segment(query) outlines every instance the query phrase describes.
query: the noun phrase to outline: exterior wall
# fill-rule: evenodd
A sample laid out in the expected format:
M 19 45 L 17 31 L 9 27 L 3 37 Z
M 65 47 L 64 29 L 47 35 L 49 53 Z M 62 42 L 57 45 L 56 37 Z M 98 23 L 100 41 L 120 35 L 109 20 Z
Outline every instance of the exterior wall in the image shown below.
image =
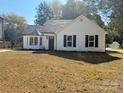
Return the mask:
M 101 28 L 91 21 L 84 17 L 83 18 L 82 20 L 84 21 L 79 21 L 81 20 L 80 18 L 77 20 L 73 20 L 76 21 L 71 24 L 66 28 L 64 30 L 57 33 L 57 48 L 56 50 L 71 51 L 91 51 L 104 52 L 105 50 L 105 31 L 101 29 Z M 98 43 L 98 45 L 99 43 L 98 48 L 92 47 L 87 47 L 86 49 L 85 44 L 85 35 L 97 35 L 99 36 Z M 76 35 L 76 47 L 64 47 L 63 44 L 63 36 L 65 35 Z
M 46 45 L 47 49 L 46 47 L 47 51 L 49 48 L 49 36 L 53 36 L 54 38 L 54 48 L 56 51 L 56 35 L 52 33 L 50 34 L 47 33 L 43 35 L 45 36 L 47 41 L 45 42 L 47 42 Z
M 47 50 L 48 48 L 48 41 L 46 37 L 47 36 L 41 36 L 29 35 L 25 35 L 27 36 L 23 36 L 23 48 L 26 49 L 43 49 Z M 38 45 L 31 45 L 29 44 L 30 40 L 29 42 L 30 37 L 38 37 Z M 42 37 L 42 45 L 40 47 L 40 37 Z
M 56 38 L 54 34 L 44 34 L 41 36 L 37 35 L 39 36 L 35 35 L 24 35 L 23 38 L 23 48 L 26 49 L 43 49 L 48 50 L 49 48 L 49 36 L 54 36 L 54 49 L 56 49 L 56 39 L 55 41 Z M 38 45 L 31 45 L 29 44 L 30 40 L 29 42 L 30 37 L 38 37 Z M 42 46 L 40 46 L 39 42 L 40 44 L 40 37 L 42 37 Z

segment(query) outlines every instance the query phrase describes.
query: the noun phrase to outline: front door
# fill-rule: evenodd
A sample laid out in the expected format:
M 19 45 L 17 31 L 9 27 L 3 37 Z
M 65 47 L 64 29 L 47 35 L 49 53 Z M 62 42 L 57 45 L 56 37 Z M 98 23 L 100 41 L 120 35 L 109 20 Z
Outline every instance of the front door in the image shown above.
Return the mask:
M 49 36 L 49 50 L 54 50 L 54 36 Z

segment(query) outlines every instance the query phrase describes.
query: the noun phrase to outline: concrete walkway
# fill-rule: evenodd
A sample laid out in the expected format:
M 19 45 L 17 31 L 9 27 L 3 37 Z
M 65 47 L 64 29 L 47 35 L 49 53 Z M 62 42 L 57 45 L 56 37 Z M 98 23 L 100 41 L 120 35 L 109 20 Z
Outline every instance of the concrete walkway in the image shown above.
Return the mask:
M 0 49 L 0 52 L 6 52 L 11 51 L 13 50 L 7 49 Z
M 121 53 L 123 53 L 123 50 L 112 49 L 110 48 L 106 48 L 107 51 L 111 51 Z

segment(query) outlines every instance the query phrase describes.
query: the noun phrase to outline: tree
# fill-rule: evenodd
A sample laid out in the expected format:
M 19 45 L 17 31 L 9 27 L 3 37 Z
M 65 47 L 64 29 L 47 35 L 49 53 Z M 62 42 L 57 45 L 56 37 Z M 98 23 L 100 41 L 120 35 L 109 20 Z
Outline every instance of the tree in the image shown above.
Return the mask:
M 62 4 L 57 0 L 53 0 L 53 2 L 49 5 L 51 8 L 53 12 L 53 15 L 54 19 L 60 19 L 62 15 Z
M 6 20 L 4 26 L 4 28 L 5 32 L 4 30 L 5 34 L 5 40 L 10 41 L 16 41 L 18 37 L 20 37 L 22 32 L 25 28 L 27 25 L 27 23 L 24 17 L 16 15 L 17 14 L 12 13 L 7 15 L 5 13 L 4 17 Z
M 101 6 L 100 8 L 103 12 L 104 15 L 108 13 L 106 12 L 110 13 L 110 16 L 107 17 L 111 20 L 110 21 L 106 27 L 107 27 L 109 32 L 111 31 L 113 35 L 113 41 L 117 41 L 118 42 L 122 45 L 123 41 L 123 0 L 102 0 L 100 7 Z
M 35 22 L 36 25 L 42 25 L 48 20 L 46 19 L 51 19 L 53 15 L 52 9 L 48 6 L 46 2 L 41 2 L 36 10 L 37 10 L 37 15 L 34 17 L 36 17 Z
M 120 43 L 122 46 L 123 40 L 123 1 L 121 0 L 116 1 L 118 0 L 111 0 L 113 1 L 112 4 L 112 11 L 113 9 L 112 14 L 110 17 L 111 17 L 111 21 L 108 26 L 112 25 L 113 24 L 114 25 L 113 28 L 110 29 L 114 31 L 114 35 L 113 35 L 114 37 L 114 41 L 116 41 Z
M 107 42 L 117 41 L 118 42 L 122 45 L 123 41 L 122 42 L 123 38 L 123 0 L 83 0 L 84 4 L 85 2 L 90 8 L 91 6 L 92 11 L 97 14 L 97 13 L 101 15 L 100 16 L 104 19 L 105 24 L 106 22 L 107 24 L 105 28 L 107 28 L 106 31 L 108 32 L 107 39 L 108 41 Z M 108 38 L 109 36 L 113 38 L 112 39 Z
M 108 29 L 107 32 L 111 32 L 113 35 L 113 41 L 116 41 L 122 45 L 123 41 L 123 25 L 122 27 L 123 23 L 122 24 L 120 20 L 119 22 L 119 18 L 116 18 L 112 20 L 111 21 L 107 26 Z
M 95 21 L 100 27 L 104 28 L 105 26 L 104 22 L 101 20 L 101 16 L 97 14 L 91 14 L 93 15 L 90 14 L 86 16 L 88 17 L 88 18 Z
M 16 32 L 17 35 L 21 35 L 22 31 L 24 30 L 27 25 L 26 19 L 24 17 L 16 15 L 17 14 L 12 13 L 12 14 L 5 15 L 5 16 L 9 22 L 7 23 L 12 27 L 8 28 Z
M 101 16 L 97 13 L 97 9 L 95 4 L 90 2 L 91 1 L 88 2 L 84 0 L 80 1 L 81 0 L 68 0 L 64 7 L 63 6 L 63 10 L 62 14 L 63 14 L 62 18 L 65 19 L 73 19 L 81 15 L 81 14 L 87 17 L 92 20 L 94 20 L 96 23 L 102 27 L 104 27 L 104 23 L 101 19 Z
M 111 44 L 113 42 L 114 36 L 113 38 L 113 33 L 110 29 L 109 31 L 109 28 L 105 26 L 104 28 L 106 32 L 107 30 L 106 39 L 106 44 Z
M 62 18 L 65 19 L 74 19 L 75 18 L 77 14 L 76 13 L 76 8 L 75 10 L 76 5 L 75 0 L 68 0 L 64 7 L 63 6 Z

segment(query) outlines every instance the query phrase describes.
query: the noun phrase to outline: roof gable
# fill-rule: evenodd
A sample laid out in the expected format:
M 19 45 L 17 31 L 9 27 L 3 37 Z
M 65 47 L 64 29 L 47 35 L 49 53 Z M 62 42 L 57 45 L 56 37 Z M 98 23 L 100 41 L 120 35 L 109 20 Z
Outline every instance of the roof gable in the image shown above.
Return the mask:
M 106 31 L 101 27 L 93 20 L 91 20 L 86 17 L 82 15 L 88 22 L 100 29 L 102 29 L 99 31 L 102 31 L 106 33 Z
M 39 35 L 42 34 L 38 31 L 43 28 L 41 27 L 43 26 L 32 25 L 28 25 L 24 30 L 22 33 L 24 35 Z
M 76 22 L 80 20 L 80 21 L 84 21 L 84 18 L 86 20 L 91 24 L 95 26 L 100 29 L 102 29 L 99 31 L 102 31 L 106 33 L 104 29 L 102 28 L 95 22 L 82 15 L 79 16 L 70 22 L 70 24 L 66 25 L 63 29 L 57 32 L 58 33 L 64 30 L 65 29 L 67 29 L 65 28 Z

